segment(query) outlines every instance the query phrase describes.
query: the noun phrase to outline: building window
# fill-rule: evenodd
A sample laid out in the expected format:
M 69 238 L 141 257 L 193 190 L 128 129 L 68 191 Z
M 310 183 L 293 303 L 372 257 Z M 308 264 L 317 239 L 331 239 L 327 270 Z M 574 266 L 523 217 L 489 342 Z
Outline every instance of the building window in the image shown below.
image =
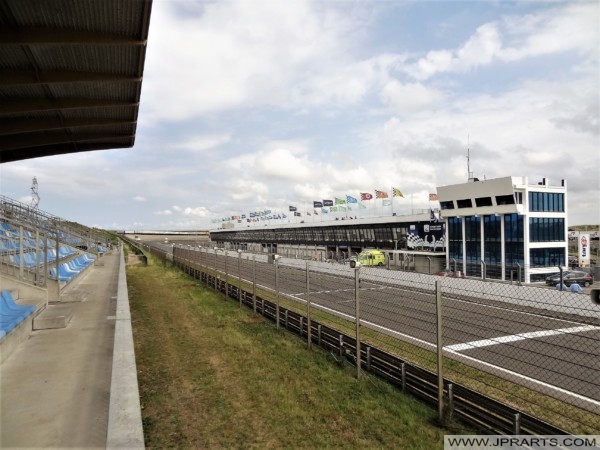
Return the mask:
M 529 224 L 530 242 L 561 242 L 565 241 L 564 226 L 564 218 L 529 218 Z
M 449 261 L 452 268 L 455 261 L 459 267 L 462 265 L 462 218 L 458 217 L 449 217 L 448 220 L 448 243 Z
M 496 196 L 496 204 L 499 205 L 506 205 L 515 204 L 515 200 L 513 195 L 512 194 L 510 195 L 504 195 Z
M 530 263 L 531 267 L 556 267 L 565 265 L 565 248 L 538 248 L 536 249 L 530 249 Z
M 465 257 L 467 264 L 466 273 L 471 276 L 476 276 L 481 275 L 481 219 L 477 216 L 469 216 L 465 218 L 465 235 L 466 253 Z
M 492 206 L 492 201 L 491 197 L 480 197 L 475 199 L 476 206 L 479 207 Z
M 444 201 L 439 203 L 442 210 L 450 210 L 454 209 L 454 202 L 452 201 Z
M 472 206 L 472 200 L 470 199 L 459 199 L 461 200 L 457 200 L 457 204 L 458 208 L 471 208 Z
M 524 281 L 524 221 L 522 215 L 514 214 L 508 214 L 504 216 L 505 240 L 505 260 L 506 272 L 505 277 L 510 280 L 514 279 L 515 274 L 518 273 L 518 267 L 521 267 L 521 281 Z
M 541 192 L 529 191 L 529 210 L 539 212 L 564 212 L 564 193 L 555 193 Z

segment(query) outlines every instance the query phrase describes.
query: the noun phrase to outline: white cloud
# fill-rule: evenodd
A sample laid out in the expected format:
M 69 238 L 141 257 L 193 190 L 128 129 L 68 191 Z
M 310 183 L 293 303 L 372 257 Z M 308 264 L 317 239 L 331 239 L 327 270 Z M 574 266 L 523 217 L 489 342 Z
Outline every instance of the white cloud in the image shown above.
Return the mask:
M 133 200 L 137 202 L 145 202 L 148 200 L 145 197 L 141 196 L 136 196 L 132 198 L 134 199 Z
M 201 135 L 188 138 L 179 142 L 174 142 L 169 146 L 170 150 L 178 150 L 176 151 L 184 150 L 201 153 L 207 150 L 213 149 L 229 142 L 232 137 L 228 134 L 211 134 L 207 135 Z
M 443 94 L 439 91 L 435 89 L 427 87 L 420 83 L 401 83 L 395 80 L 392 80 L 384 86 L 381 95 L 383 103 L 387 105 L 394 111 L 403 114 L 418 112 L 418 111 L 432 108 L 443 99 Z

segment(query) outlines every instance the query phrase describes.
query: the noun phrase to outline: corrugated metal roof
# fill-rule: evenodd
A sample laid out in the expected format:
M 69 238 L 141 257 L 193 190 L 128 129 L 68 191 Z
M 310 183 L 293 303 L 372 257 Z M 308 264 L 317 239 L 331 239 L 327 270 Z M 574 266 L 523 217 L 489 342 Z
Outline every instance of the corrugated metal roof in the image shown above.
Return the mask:
M 0 0 L 0 162 L 5 162 L 52 155 L 104 149 L 133 147 L 134 143 L 152 0 Z

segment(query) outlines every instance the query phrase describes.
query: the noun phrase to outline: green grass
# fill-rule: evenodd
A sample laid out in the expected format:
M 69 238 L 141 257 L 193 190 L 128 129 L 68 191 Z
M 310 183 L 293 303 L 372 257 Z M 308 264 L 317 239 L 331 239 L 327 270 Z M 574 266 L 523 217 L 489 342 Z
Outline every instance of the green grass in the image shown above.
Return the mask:
M 206 288 L 178 270 L 156 264 L 149 257 L 149 265 L 128 267 L 127 272 L 146 447 L 242 448 L 306 448 L 313 449 L 399 448 L 424 449 L 443 448 L 443 434 L 462 434 L 461 428 L 444 429 L 437 426 L 437 411 L 402 393 L 388 384 L 367 374 L 356 380 L 354 367 L 347 363 L 339 363 L 322 349 L 307 350 L 305 342 L 268 322 L 254 316 L 251 311 Z

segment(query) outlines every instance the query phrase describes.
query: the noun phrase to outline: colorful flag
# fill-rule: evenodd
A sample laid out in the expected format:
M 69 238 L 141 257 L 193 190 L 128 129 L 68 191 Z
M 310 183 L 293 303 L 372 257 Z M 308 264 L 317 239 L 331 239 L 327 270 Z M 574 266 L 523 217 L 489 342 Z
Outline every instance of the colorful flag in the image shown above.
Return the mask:
M 382 205 L 383 206 L 390 206 L 392 205 L 392 201 L 390 200 L 383 200 Z
M 331 212 L 338 212 L 338 206 L 332 206 L 330 209 Z
M 324 208 L 322 210 L 322 214 L 327 214 L 329 213 L 328 209 Z
M 338 205 L 344 205 L 348 202 L 346 200 L 335 197 L 335 204 Z
M 351 196 L 347 195 L 347 202 L 350 203 L 357 203 L 358 201 L 357 199 Z
M 290 212 L 294 211 L 297 211 L 297 207 L 293 206 L 289 206 L 289 210 Z
M 364 200 L 371 200 L 373 198 L 372 194 L 368 193 L 361 193 L 361 199 Z
M 429 196 L 429 201 L 437 201 L 438 199 L 438 197 L 436 193 L 430 193 Z
M 319 201 L 313 201 L 313 207 L 316 208 L 321 208 L 323 207 L 323 203 Z
M 333 206 L 333 200 L 323 200 L 323 206 L 326 207 Z
M 383 191 L 375 190 L 376 198 L 380 199 L 387 198 L 388 198 L 388 193 Z
M 393 197 L 404 197 L 404 196 L 401 191 L 397 188 L 392 187 L 394 188 L 392 188 L 393 193 Z

